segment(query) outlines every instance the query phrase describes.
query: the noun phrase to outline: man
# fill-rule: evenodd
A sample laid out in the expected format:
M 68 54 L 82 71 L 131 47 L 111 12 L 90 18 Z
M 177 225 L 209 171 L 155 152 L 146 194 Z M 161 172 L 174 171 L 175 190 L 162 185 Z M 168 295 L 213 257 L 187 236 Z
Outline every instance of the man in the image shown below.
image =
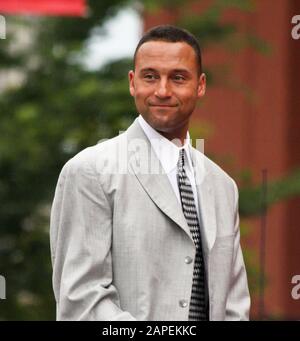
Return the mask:
M 53 268 L 53 284 L 57 307 L 57 320 L 188 320 L 192 321 L 213 320 L 248 320 L 250 302 L 245 268 L 240 245 L 237 186 L 229 176 L 190 144 L 188 130 L 190 120 L 198 99 L 204 95 L 206 82 L 202 69 L 200 49 L 196 39 L 188 32 L 173 26 L 157 26 L 145 34 L 137 46 L 134 58 L 134 70 L 129 72 L 130 93 L 134 98 L 139 116 L 124 134 L 82 151 L 66 163 L 59 177 L 51 214 L 51 248 Z

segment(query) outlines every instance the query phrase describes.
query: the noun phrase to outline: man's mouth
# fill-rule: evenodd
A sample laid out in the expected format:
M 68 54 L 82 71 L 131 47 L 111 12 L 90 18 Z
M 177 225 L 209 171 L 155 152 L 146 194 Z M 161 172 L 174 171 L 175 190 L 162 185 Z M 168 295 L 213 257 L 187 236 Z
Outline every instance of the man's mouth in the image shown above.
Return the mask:
M 150 106 L 157 107 L 176 107 L 176 105 L 162 104 L 150 104 Z

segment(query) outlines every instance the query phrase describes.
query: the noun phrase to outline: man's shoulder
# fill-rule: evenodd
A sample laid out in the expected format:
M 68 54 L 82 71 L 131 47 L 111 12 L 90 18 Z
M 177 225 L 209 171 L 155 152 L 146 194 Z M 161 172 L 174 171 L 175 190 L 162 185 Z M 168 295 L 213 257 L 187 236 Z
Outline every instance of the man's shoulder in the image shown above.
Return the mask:
M 101 140 L 96 144 L 92 146 L 86 148 L 79 152 L 65 163 L 63 169 L 67 168 L 73 172 L 90 171 L 99 173 L 103 167 L 107 167 L 109 164 L 111 165 L 116 163 L 118 157 L 121 153 L 120 146 L 122 145 L 124 137 L 124 133 L 110 139 L 105 139 Z

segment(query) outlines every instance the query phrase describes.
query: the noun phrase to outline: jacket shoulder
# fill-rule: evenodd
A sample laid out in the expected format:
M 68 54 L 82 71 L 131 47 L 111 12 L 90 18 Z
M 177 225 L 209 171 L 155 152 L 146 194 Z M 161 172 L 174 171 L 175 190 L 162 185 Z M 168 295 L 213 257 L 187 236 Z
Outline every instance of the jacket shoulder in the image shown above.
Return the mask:
M 68 167 L 69 171 L 76 172 L 85 171 L 89 170 L 98 173 L 104 168 L 111 165 L 116 163 L 118 156 L 120 153 L 120 146 L 122 144 L 123 137 L 124 133 L 113 138 L 99 141 L 96 145 L 91 146 L 84 149 L 78 153 L 66 162 L 63 168 L 64 169 Z

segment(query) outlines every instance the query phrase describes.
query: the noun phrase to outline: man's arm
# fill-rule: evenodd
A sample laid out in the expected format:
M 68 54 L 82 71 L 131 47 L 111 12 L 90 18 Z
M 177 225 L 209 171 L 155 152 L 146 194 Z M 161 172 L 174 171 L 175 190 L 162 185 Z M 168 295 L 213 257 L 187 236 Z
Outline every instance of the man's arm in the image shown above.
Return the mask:
M 236 185 L 234 182 L 235 200 L 235 228 L 234 226 L 235 234 L 234 247 L 233 264 L 231 282 L 231 284 L 226 306 L 226 313 L 225 320 L 249 320 L 250 301 L 250 297 L 248 287 L 247 276 L 242 253 L 240 243 L 239 213 L 238 212 L 238 190 Z
M 51 254 L 53 269 L 53 285 L 57 306 L 57 320 L 136 320 L 131 314 L 121 310 L 117 291 L 112 282 L 112 261 L 111 257 L 112 231 L 112 214 L 110 205 L 100 184 L 96 173 L 83 158 L 74 157 L 65 165 L 59 177 L 51 212 L 50 232 Z

